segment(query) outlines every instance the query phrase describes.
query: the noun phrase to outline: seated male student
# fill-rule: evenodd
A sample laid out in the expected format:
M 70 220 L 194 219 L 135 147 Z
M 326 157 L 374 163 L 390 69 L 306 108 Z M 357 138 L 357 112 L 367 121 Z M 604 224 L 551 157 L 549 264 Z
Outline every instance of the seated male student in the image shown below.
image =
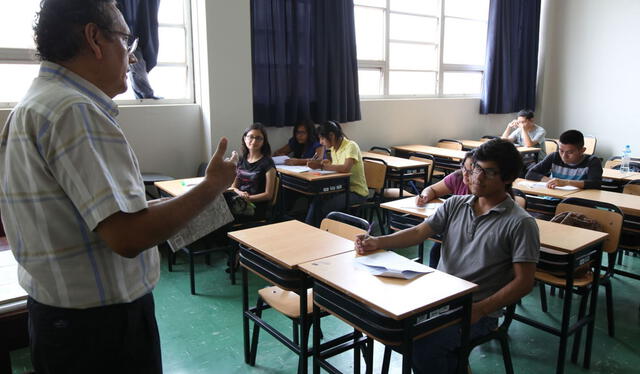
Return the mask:
M 543 160 L 530 169 L 526 175 L 526 179 L 547 182 L 547 187 L 552 188 L 563 186 L 572 186 L 583 189 L 596 189 L 600 188 L 603 170 L 600 159 L 592 155 L 585 155 L 584 138 L 582 132 L 575 130 L 568 130 L 561 134 L 557 151 L 549 155 Z
M 383 248 L 404 248 L 418 244 L 437 233 L 443 234 L 442 251 L 438 270 L 478 284 L 480 289 L 473 295 L 471 338 L 485 335 L 497 326 L 497 320 L 503 307 L 514 303 L 530 292 L 534 284 L 534 275 L 539 255 L 539 232 L 535 220 L 509 197 L 512 184 L 522 167 L 521 156 L 512 143 L 501 139 L 495 139 L 485 143 L 475 151 L 469 186 L 472 195 L 452 196 L 434 214 L 419 225 L 390 235 L 375 237 L 360 234 L 356 240 L 356 250 L 361 254 Z M 458 365 L 457 349 L 460 343 L 460 325 L 454 325 L 436 332 L 414 342 L 413 367 L 415 373 L 455 373 Z
M 534 112 L 527 109 L 523 109 L 518 112 L 517 119 L 512 120 L 506 127 L 501 137 L 514 143 L 519 146 L 532 147 L 537 147 L 541 150 L 537 153 L 537 161 L 539 161 L 546 157 L 545 142 L 545 136 L 546 132 L 544 128 L 534 123 Z M 524 159 L 526 165 L 531 165 L 536 159 Z

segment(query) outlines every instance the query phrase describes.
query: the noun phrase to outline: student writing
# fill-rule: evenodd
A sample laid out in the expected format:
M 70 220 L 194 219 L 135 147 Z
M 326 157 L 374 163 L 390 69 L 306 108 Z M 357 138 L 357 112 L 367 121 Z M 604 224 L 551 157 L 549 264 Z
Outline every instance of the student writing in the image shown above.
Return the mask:
M 561 134 L 557 151 L 549 155 L 543 160 L 530 169 L 526 175 L 526 179 L 547 182 L 547 187 L 552 188 L 563 186 L 572 186 L 583 189 L 599 189 L 601 185 L 603 171 L 600 160 L 596 157 L 592 155 L 585 155 L 584 138 L 582 133 L 577 130 L 568 130 Z

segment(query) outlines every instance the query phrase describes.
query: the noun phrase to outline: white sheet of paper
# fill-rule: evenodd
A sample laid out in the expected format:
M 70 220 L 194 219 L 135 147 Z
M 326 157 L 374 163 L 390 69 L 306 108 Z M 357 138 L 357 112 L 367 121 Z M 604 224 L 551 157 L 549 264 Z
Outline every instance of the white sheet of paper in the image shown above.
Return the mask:
M 385 251 L 355 258 L 354 261 L 358 264 L 374 275 L 406 279 L 411 279 L 421 274 L 426 274 L 434 271 L 432 268 L 415 262 L 392 251 Z
M 313 170 L 306 166 L 285 165 L 278 165 L 277 167 L 278 169 L 282 169 L 294 172 L 301 172 L 299 173 L 306 172 L 311 170 Z
M 275 165 L 284 165 L 285 161 L 289 159 L 289 157 L 285 155 L 281 156 L 273 156 L 272 158 L 274 162 Z
M 530 188 L 546 188 L 547 182 L 538 182 L 526 181 L 522 181 L 517 184 L 523 186 Z M 558 186 L 553 189 L 569 191 L 576 190 L 578 190 L 578 188 L 574 186 Z

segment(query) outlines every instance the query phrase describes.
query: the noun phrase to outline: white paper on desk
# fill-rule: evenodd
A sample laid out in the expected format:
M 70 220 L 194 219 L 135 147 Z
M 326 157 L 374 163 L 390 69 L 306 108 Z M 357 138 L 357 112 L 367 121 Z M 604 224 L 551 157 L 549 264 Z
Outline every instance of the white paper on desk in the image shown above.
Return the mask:
M 326 170 L 315 169 L 311 169 L 306 172 L 308 172 L 318 174 L 322 174 L 322 175 L 326 174 L 330 174 L 337 173 L 336 171 Z
M 216 199 L 207 206 L 204 211 L 191 220 L 185 227 L 167 241 L 171 249 L 175 252 L 184 247 L 192 243 L 210 233 L 222 226 L 235 220 L 229 209 L 223 196 L 219 195 Z
M 277 168 L 280 169 L 287 170 L 293 172 L 300 172 L 298 173 L 306 172 L 312 170 L 312 169 L 306 166 L 286 165 L 278 165 Z
M 373 275 L 406 279 L 412 279 L 422 274 L 433 272 L 433 269 L 422 264 L 417 263 L 409 259 L 394 252 L 389 251 L 385 251 L 355 258 L 355 262 L 361 265 Z
M 275 165 L 284 165 L 286 160 L 290 159 L 289 158 L 289 156 L 284 155 L 282 156 L 273 156 L 272 158 Z
M 547 188 L 546 186 L 546 182 L 540 182 L 526 181 L 522 181 L 518 183 L 518 185 L 530 188 Z
M 428 203 L 424 206 L 418 206 L 416 205 L 403 207 L 401 208 L 413 209 L 420 210 L 418 211 L 437 210 L 441 205 L 442 207 L 443 203 Z
M 538 182 L 526 181 L 522 181 L 517 184 L 523 186 L 530 188 L 547 188 L 547 182 Z M 578 187 L 572 186 L 558 186 L 552 189 L 554 189 L 568 191 L 578 190 Z

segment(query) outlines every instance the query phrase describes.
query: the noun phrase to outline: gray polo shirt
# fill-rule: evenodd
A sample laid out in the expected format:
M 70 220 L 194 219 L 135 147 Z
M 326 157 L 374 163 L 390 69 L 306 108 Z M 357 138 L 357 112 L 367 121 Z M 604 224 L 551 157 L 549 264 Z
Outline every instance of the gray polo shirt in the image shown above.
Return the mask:
M 514 278 L 513 263 L 522 262 L 537 263 L 540 247 L 539 230 L 534 218 L 511 199 L 507 198 L 484 215 L 477 217 L 473 211 L 474 195 L 451 196 L 426 222 L 435 232 L 443 234 L 442 253 L 437 269 L 479 285 L 479 290 L 474 293 L 474 301 L 482 300 L 495 293 Z

